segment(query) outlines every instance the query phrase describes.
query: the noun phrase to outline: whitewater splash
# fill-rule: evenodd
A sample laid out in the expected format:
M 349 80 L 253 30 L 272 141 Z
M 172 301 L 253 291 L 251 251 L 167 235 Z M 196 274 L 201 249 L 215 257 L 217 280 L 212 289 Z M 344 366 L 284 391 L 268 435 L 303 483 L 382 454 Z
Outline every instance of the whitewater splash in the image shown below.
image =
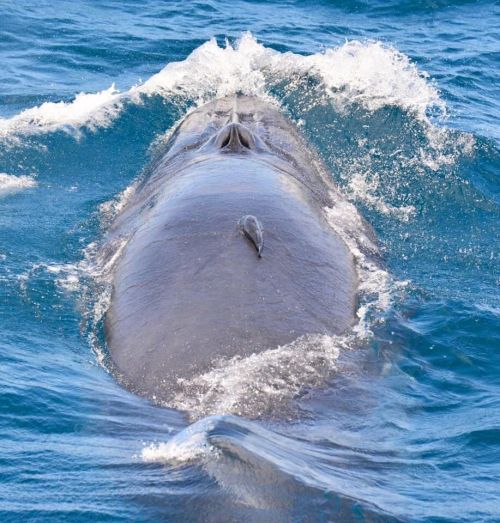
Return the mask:
M 128 103 L 141 104 L 146 96 L 159 95 L 163 97 L 182 96 L 199 105 L 213 98 L 239 93 L 267 98 L 274 85 L 306 76 L 317 78 L 324 86 L 326 96 L 340 109 L 355 103 L 361 105 L 370 112 L 385 106 L 397 106 L 425 121 L 428 111 L 445 112 L 445 106 L 433 84 L 406 56 L 393 48 L 377 42 L 352 41 L 320 53 L 304 56 L 290 52 L 282 53 L 259 44 L 250 33 L 245 33 L 233 47 L 228 42 L 221 48 L 214 38 L 193 51 L 184 61 L 171 63 L 144 83 L 121 93 L 113 86 L 96 93 L 79 93 L 72 101 L 50 102 L 25 110 L 10 118 L 0 119 L 0 136 L 7 137 L 13 135 L 43 133 L 60 130 L 77 133 L 84 127 L 92 130 L 110 125 Z
M 143 106 L 150 97 L 159 97 L 187 107 L 196 107 L 218 97 L 240 94 L 257 96 L 274 103 L 287 113 L 293 107 L 292 119 L 301 127 L 315 109 L 343 115 L 347 121 L 360 107 L 368 116 L 384 109 L 397 109 L 417 123 L 418 130 L 410 129 L 411 125 L 399 129 L 402 136 L 382 137 L 382 148 L 390 148 L 377 154 L 394 159 L 389 168 L 400 181 L 408 168 L 435 171 L 444 166 L 453 164 L 460 155 L 472 153 L 474 143 L 472 136 L 461 133 L 457 136 L 434 123 L 436 118 L 442 121 L 446 116 L 446 106 L 433 82 L 411 62 L 408 57 L 390 46 L 377 42 L 350 41 L 320 53 L 304 56 L 290 52 L 282 53 L 258 43 L 250 33 L 246 33 L 233 45 L 219 46 L 214 38 L 193 51 L 185 60 L 170 63 L 142 84 L 132 86 L 128 91 L 120 92 L 113 86 L 96 93 L 79 93 L 71 101 L 49 102 L 25 110 L 9 118 L 0 119 L 0 141 L 17 144 L 23 137 L 65 131 L 80 140 L 85 131 L 93 132 L 110 126 L 130 106 Z M 388 186 L 377 171 L 373 148 L 364 155 L 358 153 L 367 148 L 366 138 L 359 135 L 357 156 L 350 154 L 338 159 L 333 151 L 328 159 L 331 166 L 344 173 L 345 195 L 353 201 L 361 202 L 379 212 L 407 222 L 416 211 L 412 205 L 392 204 L 383 195 Z M 426 144 L 409 152 L 391 148 L 394 143 L 414 140 L 420 131 Z M 375 122 L 374 130 L 381 125 Z

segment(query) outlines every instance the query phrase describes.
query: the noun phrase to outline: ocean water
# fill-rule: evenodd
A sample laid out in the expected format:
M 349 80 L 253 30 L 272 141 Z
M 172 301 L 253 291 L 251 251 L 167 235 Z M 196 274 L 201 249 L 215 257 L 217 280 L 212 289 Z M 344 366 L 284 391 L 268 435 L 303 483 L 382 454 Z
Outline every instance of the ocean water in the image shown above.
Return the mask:
M 331 522 L 335 521 L 492 522 L 500 520 L 500 465 L 499 122 L 500 9 L 496 1 L 421 0 L 272 1 L 214 0 L 206 2 L 104 0 L 0 1 L 0 375 L 0 521 Z M 280 106 L 320 154 L 349 203 L 329 212 L 356 258 L 360 281 L 359 322 L 351 332 L 234 361 L 192 381 L 173 407 L 157 406 L 122 389 L 107 370 L 102 324 L 109 298 L 111 265 L 100 264 L 98 247 L 113 219 L 177 121 L 198 104 L 233 93 L 256 94 Z M 384 263 L 377 267 L 362 256 L 356 231 L 356 209 L 375 227 Z

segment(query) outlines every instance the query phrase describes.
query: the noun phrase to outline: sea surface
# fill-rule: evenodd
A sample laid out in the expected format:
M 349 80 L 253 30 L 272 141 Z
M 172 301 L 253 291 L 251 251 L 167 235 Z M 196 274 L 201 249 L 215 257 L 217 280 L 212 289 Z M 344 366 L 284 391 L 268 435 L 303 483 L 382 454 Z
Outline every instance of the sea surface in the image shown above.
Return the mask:
M 0 522 L 240 522 L 500 522 L 500 193 L 500 5 L 493 1 L 413 0 L 265 1 L 0 0 Z M 349 203 L 332 215 L 356 259 L 360 282 L 359 321 L 351 333 L 318 341 L 314 349 L 298 344 L 232 362 L 191 382 L 173 407 L 156 405 L 121 388 L 108 371 L 102 323 L 109 303 L 111 266 L 99 264 L 99 247 L 109 226 L 175 125 L 189 110 L 216 97 L 240 93 L 256 95 L 271 101 L 294 121 L 325 162 Z M 352 210 L 357 209 L 375 228 L 384 263 L 376 267 L 360 254 Z

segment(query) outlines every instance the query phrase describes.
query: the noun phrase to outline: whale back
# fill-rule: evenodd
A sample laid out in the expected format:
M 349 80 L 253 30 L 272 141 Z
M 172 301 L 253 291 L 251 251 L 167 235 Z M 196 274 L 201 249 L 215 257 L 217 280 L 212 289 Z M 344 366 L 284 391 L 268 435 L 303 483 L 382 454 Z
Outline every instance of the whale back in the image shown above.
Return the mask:
M 125 384 L 136 392 L 168 403 L 183 381 L 206 371 L 221 361 L 275 348 L 308 334 L 341 334 L 354 323 L 356 302 L 356 273 L 351 253 L 325 220 L 323 208 L 337 193 L 314 155 L 294 128 L 276 109 L 260 101 L 245 98 L 236 105 L 234 100 L 225 99 L 214 102 L 191 113 L 174 133 L 163 156 L 156 161 L 150 175 L 117 219 L 109 234 L 128 234 L 128 241 L 114 269 L 112 301 L 106 317 L 106 340 L 115 368 Z M 222 150 L 226 141 L 218 135 L 237 120 L 256 141 L 248 150 Z M 242 225 L 243 217 L 248 230 L 261 235 L 265 246 L 258 257 L 255 243 Z

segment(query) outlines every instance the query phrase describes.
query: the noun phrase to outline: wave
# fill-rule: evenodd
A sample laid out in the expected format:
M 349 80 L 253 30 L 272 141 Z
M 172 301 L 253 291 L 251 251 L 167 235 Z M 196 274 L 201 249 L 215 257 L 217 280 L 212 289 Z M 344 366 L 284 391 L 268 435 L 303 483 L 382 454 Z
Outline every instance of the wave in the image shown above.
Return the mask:
M 121 109 L 119 100 L 123 98 L 113 85 L 107 89 L 96 93 L 78 93 L 73 100 L 68 102 L 46 102 L 38 106 L 24 110 L 10 118 L 0 119 L 0 137 L 6 138 L 23 134 L 31 134 L 52 132 L 62 130 L 75 133 L 83 126 L 91 130 L 110 125 Z
M 185 60 L 171 63 L 145 81 L 121 93 L 113 85 L 97 93 L 80 93 L 71 101 L 49 102 L 27 109 L 12 117 L 0 119 L 0 139 L 7 143 L 26 139 L 30 136 L 64 131 L 80 139 L 86 131 L 93 132 L 112 126 L 114 121 L 133 107 L 148 107 L 148 100 L 155 98 L 169 102 L 180 117 L 188 108 L 200 105 L 212 99 L 237 93 L 258 96 L 278 104 L 311 138 L 315 138 L 328 155 L 327 162 L 332 169 L 344 173 L 341 182 L 347 197 L 385 215 L 407 222 L 416 211 L 415 206 L 398 201 L 388 188 L 403 182 L 407 169 L 417 169 L 423 174 L 454 165 L 460 156 L 473 154 L 475 143 L 474 137 L 436 124 L 446 121 L 447 109 L 434 82 L 405 55 L 392 47 L 377 41 L 350 41 L 322 52 L 309 55 L 278 51 L 260 44 L 249 32 L 232 44 L 219 45 L 214 38 L 196 48 Z M 310 129 L 309 122 L 321 119 L 321 113 L 329 114 L 330 121 L 324 120 Z M 385 173 L 393 173 L 390 180 L 379 172 L 381 167 Z M 344 142 L 343 133 L 350 136 L 350 144 Z M 330 137 L 321 142 L 322 135 Z
M 72 101 L 49 102 L 27 109 L 12 117 L 0 119 L 0 136 L 6 137 L 14 135 L 52 132 L 61 130 L 76 133 L 82 128 L 95 129 L 109 126 L 128 103 L 141 104 L 146 96 L 158 95 L 164 97 L 182 96 L 200 104 L 213 98 L 239 93 L 270 98 L 273 86 L 283 81 L 290 82 L 288 88 L 305 76 L 317 79 L 324 87 L 324 95 L 340 108 L 346 108 L 352 104 L 359 104 L 371 112 L 386 106 L 396 106 L 425 120 L 429 111 L 445 112 L 445 105 L 433 83 L 403 54 L 391 47 L 378 42 L 351 41 L 320 53 L 304 56 L 290 52 L 282 53 L 258 43 L 251 33 L 245 33 L 233 46 L 228 42 L 221 48 L 213 38 L 196 49 L 183 61 L 170 63 L 142 84 L 132 87 L 122 94 L 112 85 L 107 89 L 94 93 L 79 93 Z
M 292 498 L 302 489 L 311 503 L 317 497 L 323 499 L 328 492 L 338 520 L 352 521 L 352 504 L 357 504 L 371 521 L 392 521 L 390 506 L 405 506 L 405 497 L 393 493 L 389 495 L 380 488 L 368 484 L 354 471 L 350 471 L 349 458 L 357 451 L 339 445 L 335 452 L 331 446 L 324 449 L 320 446 L 266 429 L 259 425 L 237 417 L 228 415 L 207 417 L 189 426 L 164 443 L 152 443 L 145 445 L 138 457 L 145 463 L 162 465 L 169 470 L 195 466 L 201 467 L 232 500 L 235 504 L 266 512 L 270 520 L 289 521 L 292 511 L 295 516 L 297 510 Z M 379 500 L 385 500 L 385 507 L 379 507 L 367 501 L 376 496 L 378 490 Z M 323 506 L 327 513 L 332 507 Z

